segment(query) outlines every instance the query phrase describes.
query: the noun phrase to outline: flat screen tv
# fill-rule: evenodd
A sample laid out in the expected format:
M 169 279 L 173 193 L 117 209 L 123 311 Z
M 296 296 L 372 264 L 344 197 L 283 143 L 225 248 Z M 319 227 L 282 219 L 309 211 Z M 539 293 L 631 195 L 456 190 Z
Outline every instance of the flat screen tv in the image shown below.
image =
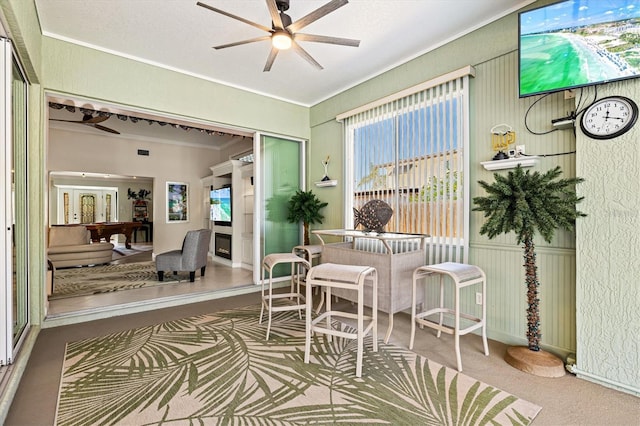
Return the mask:
M 552 92 L 632 78 L 640 77 L 640 2 L 633 0 L 567 0 L 519 13 L 519 93 L 520 97 Z
M 231 213 L 232 211 L 231 186 L 214 189 L 210 190 L 210 218 L 216 225 L 231 226 L 231 222 L 232 218 Z

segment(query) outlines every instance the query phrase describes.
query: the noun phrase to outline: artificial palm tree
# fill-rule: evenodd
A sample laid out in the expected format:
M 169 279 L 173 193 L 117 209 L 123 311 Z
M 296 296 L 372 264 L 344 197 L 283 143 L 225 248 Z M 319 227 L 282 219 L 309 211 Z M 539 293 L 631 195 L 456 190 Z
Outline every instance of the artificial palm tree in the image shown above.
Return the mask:
M 502 233 L 515 232 L 517 243 L 523 245 L 527 292 L 527 328 L 528 350 L 537 352 L 541 350 L 539 344 L 541 340 L 538 289 L 539 285 L 534 240 L 535 233 L 539 233 L 547 243 L 551 242 L 556 228 L 570 229 L 574 227 L 576 218 L 586 215 L 576 209 L 576 204 L 583 199 L 575 194 L 575 185 L 584 180 L 580 178 L 557 179 L 562 174 L 559 166 L 544 173 L 525 171 L 519 166 L 504 176 L 497 173 L 493 175 L 496 181 L 491 184 L 482 181 L 477 182 L 489 195 L 482 197 L 474 197 L 475 211 L 482 211 L 487 219 L 480 230 L 480 234 L 486 234 L 490 239 Z
M 304 244 L 309 246 L 309 224 L 322 223 L 324 217 L 320 212 L 320 210 L 329 204 L 326 202 L 321 202 L 311 190 L 307 191 L 297 190 L 296 192 L 289 201 L 289 211 L 287 219 L 289 222 L 293 223 L 302 221 L 304 228 Z

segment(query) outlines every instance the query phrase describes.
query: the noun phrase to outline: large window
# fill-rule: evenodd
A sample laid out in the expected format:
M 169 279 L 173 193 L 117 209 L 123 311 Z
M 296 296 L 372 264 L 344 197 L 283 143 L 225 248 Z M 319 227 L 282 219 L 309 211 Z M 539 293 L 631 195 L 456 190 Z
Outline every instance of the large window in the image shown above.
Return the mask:
M 432 82 L 427 82 L 409 91 L 346 114 L 337 118 L 344 119 L 347 167 L 347 224 L 353 223 L 353 208 L 359 209 L 370 200 L 380 199 L 389 203 L 395 212 L 385 231 L 427 234 L 429 238 L 428 261 L 432 263 L 446 261 L 466 261 L 468 222 L 468 159 L 465 153 L 468 142 L 468 79 L 471 71 L 469 67 Z

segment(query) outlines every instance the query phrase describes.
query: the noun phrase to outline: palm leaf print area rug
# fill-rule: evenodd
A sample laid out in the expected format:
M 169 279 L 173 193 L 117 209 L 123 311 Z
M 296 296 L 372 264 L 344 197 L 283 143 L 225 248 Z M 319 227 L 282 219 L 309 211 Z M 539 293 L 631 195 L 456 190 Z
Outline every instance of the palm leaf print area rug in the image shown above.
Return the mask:
M 330 343 L 324 335 L 314 337 L 310 364 L 304 364 L 304 322 L 292 311 L 274 314 L 270 340 L 265 340 L 266 324 L 258 325 L 260 305 L 198 316 L 67 344 L 56 414 L 57 425 L 83 425 L 106 424 L 131 425 L 254 424 L 379 424 L 412 425 L 495 424 L 528 425 L 542 408 L 401 348 L 379 342 L 379 352 L 372 352 L 370 336 L 365 342 L 362 378 L 355 378 L 355 341 L 334 337 Z M 349 327 L 337 322 L 336 326 Z
M 180 272 L 175 275 L 169 272 L 164 275 L 164 282 L 159 282 L 154 261 L 124 264 L 112 264 L 97 266 L 60 269 L 55 272 L 53 292 L 49 299 L 51 300 L 72 297 L 106 293 L 181 282 L 189 282 L 189 272 Z M 199 271 L 196 275 L 196 280 L 199 280 Z

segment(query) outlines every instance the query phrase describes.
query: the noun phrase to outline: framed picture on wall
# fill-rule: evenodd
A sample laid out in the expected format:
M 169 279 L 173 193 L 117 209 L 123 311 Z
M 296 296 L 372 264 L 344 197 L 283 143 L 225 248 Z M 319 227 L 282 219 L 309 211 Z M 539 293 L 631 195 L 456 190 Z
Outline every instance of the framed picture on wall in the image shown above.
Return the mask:
M 167 182 L 167 223 L 186 222 L 188 221 L 188 183 L 172 182 Z

